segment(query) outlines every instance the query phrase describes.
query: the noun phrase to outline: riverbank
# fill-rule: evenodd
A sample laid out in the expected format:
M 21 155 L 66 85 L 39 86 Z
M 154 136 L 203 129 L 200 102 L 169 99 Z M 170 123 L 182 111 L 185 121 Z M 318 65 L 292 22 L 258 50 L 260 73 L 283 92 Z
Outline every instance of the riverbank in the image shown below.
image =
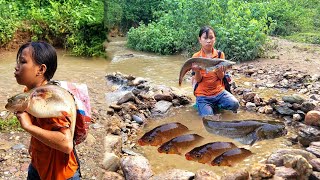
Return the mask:
M 92 71 L 92 73 L 86 75 L 85 82 L 89 88 L 93 110 L 93 119 L 94 123 L 91 127 L 90 134 L 86 141 L 76 147 L 82 163 L 81 171 L 82 170 L 83 179 L 103 179 L 105 171 L 102 166 L 102 160 L 104 156 L 104 139 L 107 134 L 106 129 L 109 129 L 107 121 L 110 120 L 110 115 L 107 114 L 108 105 L 105 100 L 105 92 L 109 92 L 112 90 L 106 85 L 105 78 L 105 73 L 103 68 Z M 268 50 L 264 58 L 260 58 L 255 61 L 242 63 L 235 66 L 238 67 L 245 65 L 249 65 L 267 72 L 271 70 L 279 69 L 279 71 L 290 69 L 311 75 L 311 76 L 319 72 L 320 62 L 318 58 L 320 54 L 320 47 L 315 45 L 295 43 L 276 38 L 272 38 L 271 46 L 273 49 Z M 9 132 L 5 133 L 0 133 L 1 137 L 0 146 L 0 179 L 25 179 L 26 175 L 26 168 L 30 161 L 27 150 L 27 146 L 29 142 L 29 135 L 24 132 Z M 72 80 L 72 78 L 67 75 L 62 74 L 58 76 L 67 80 Z M 261 78 L 264 73 L 260 74 L 258 72 L 253 81 L 258 81 L 259 77 Z M 6 101 L 5 97 L 0 101 Z M 121 170 L 117 172 L 121 174 Z

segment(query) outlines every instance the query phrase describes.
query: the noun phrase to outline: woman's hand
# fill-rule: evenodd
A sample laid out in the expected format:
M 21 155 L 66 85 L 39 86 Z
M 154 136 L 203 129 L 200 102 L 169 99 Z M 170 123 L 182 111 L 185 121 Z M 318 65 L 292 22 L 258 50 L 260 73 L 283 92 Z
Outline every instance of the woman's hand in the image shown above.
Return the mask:
M 26 112 L 16 112 L 14 113 L 19 121 L 22 128 L 26 130 L 31 126 L 33 125 L 32 122 L 31 116 Z
M 200 66 L 195 63 L 192 63 L 192 67 L 191 65 L 192 71 L 196 72 L 199 72 L 201 68 Z
M 226 71 L 226 67 L 225 66 L 221 66 L 215 70 L 215 72 L 217 75 L 219 79 L 223 79 L 224 76 Z

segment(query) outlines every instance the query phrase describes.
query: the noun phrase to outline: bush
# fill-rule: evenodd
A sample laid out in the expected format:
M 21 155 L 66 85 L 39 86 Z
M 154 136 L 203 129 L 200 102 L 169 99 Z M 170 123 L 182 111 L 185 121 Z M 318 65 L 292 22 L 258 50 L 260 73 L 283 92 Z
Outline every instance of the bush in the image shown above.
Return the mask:
M 154 52 L 162 54 L 170 54 L 186 50 L 191 54 L 199 50 L 197 38 L 200 27 L 204 25 L 210 25 L 215 28 L 217 36 L 216 48 L 220 49 L 226 53 L 228 59 L 232 59 L 236 61 L 243 61 L 253 59 L 258 56 L 260 50 L 266 39 L 267 26 L 266 15 L 266 11 L 253 11 L 248 7 L 264 5 L 260 3 L 253 4 L 243 3 L 236 1 L 231 1 L 226 2 L 217 0 L 213 2 L 208 2 L 199 0 L 181 1 L 178 0 L 170 1 L 165 1 L 166 11 L 158 11 L 159 21 L 151 23 L 147 25 L 141 24 L 140 27 L 130 29 L 128 36 L 128 46 L 134 49 Z M 254 15 L 258 17 L 253 18 Z
M 18 20 L 18 8 L 16 3 L 12 3 L 11 1 L 4 0 L 0 0 L 0 46 L 3 45 L 7 44 L 11 39 L 12 41 L 13 36 L 17 29 L 20 24 Z

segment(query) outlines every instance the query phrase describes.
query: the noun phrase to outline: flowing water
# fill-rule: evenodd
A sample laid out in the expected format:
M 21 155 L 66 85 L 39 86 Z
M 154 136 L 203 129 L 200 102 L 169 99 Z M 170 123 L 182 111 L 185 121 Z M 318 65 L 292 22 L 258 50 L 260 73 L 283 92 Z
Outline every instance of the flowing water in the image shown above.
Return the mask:
M 64 80 L 89 84 L 90 93 L 102 94 L 104 96 L 103 88 L 107 85 L 104 77 L 106 73 L 119 72 L 145 78 L 155 84 L 161 84 L 177 88 L 194 99 L 189 81 L 183 81 L 182 86 L 178 87 L 178 77 L 181 65 L 187 59 L 181 55 L 169 56 L 163 56 L 147 53 L 137 52 L 126 48 L 124 39 L 116 39 L 115 41 L 108 44 L 107 49 L 108 59 L 97 58 L 74 57 L 69 55 L 64 51 L 58 49 L 58 69 L 54 79 Z M 255 153 L 234 167 L 215 167 L 191 161 L 187 161 L 183 156 L 162 154 L 158 153 L 156 147 L 142 146 L 137 145 L 137 151 L 149 159 L 151 165 L 155 173 L 160 173 L 172 168 L 185 169 L 195 172 L 199 169 L 207 169 L 215 172 L 220 175 L 237 170 L 240 168 L 252 168 L 256 163 L 264 161 L 271 152 L 277 149 L 283 148 L 287 146 L 287 140 L 283 137 L 271 140 L 258 141 L 254 146 L 243 145 L 227 138 L 210 134 L 205 130 L 202 124 L 201 118 L 199 118 L 196 111 L 190 106 L 178 109 L 173 109 L 168 117 L 164 118 L 151 120 L 140 133 L 138 137 L 140 137 L 146 132 L 161 124 L 172 122 L 179 122 L 187 126 L 193 132 L 205 137 L 205 142 L 226 141 L 233 141 L 237 146 L 246 148 Z M 0 98 L 0 113 L 4 108 L 7 98 L 21 91 L 23 87 L 17 84 L 13 75 L 15 63 L 16 52 L 0 52 L 0 71 L 1 75 Z M 240 120 L 249 119 L 272 120 L 270 116 L 240 110 L 238 114 L 235 114 L 224 111 L 222 117 L 226 119 Z M 284 93 L 277 90 L 260 90 L 264 97 L 269 97 Z M 251 80 L 243 77 L 235 77 L 234 79 L 238 84 Z M 94 102 L 96 103 L 102 99 L 97 98 Z

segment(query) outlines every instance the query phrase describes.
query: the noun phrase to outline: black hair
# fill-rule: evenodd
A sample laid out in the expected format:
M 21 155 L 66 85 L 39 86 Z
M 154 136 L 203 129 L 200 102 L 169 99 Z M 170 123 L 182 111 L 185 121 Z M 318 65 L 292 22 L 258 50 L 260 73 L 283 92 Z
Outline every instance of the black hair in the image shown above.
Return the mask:
M 18 63 L 18 60 L 21 55 L 23 50 L 28 47 L 31 47 L 32 55 L 32 57 L 35 63 L 39 65 L 45 64 L 47 68 L 45 73 L 44 74 L 45 77 L 48 82 L 53 76 L 57 68 L 57 56 L 55 48 L 49 44 L 45 42 L 27 42 L 29 43 L 24 44 L 19 48 L 16 59 Z
M 215 32 L 213 28 L 209 26 L 204 26 L 200 29 L 199 33 L 199 37 L 201 37 L 203 33 L 206 33 L 206 37 L 208 37 L 209 31 L 212 30 L 215 36 Z

